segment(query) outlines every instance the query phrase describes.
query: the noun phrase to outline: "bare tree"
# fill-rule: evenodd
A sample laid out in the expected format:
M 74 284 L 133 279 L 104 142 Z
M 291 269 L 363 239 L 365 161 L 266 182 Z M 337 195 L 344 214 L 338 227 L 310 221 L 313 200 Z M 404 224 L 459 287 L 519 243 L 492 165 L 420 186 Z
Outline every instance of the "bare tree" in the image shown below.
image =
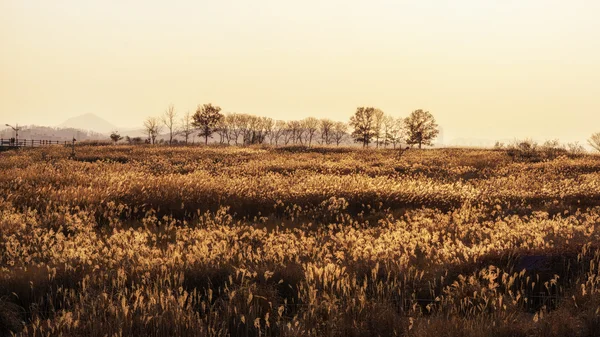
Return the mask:
M 193 116 L 193 121 L 192 125 L 200 129 L 199 136 L 205 137 L 205 146 L 208 142 L 208 138 L 216 131 L 216 127 L 219 121 L 223 116 L 220 112 L 221 108 L 217 106 L 214 106 L 210 103 L 202 105 L 199 105 L 196 112 Z
M 217 122 L 216 128 L 216 132 L 219 136 L 219 143 L 224 144 L 226 140 L 229 145 L 230 142 L 229 137 L 230 133 L 229 128 L 229 121 L 226 114 Z
M 439 133 L 438 126 L 433 116 L 430 112 L 419 109 L 412 112 L 404 121 L 406 132 L 406 143 L 412 145 L 417 143 L 420 149 L 424 145 L 432 145 L 432 142 Z
M 308 117 L 301 121 L 302 126 L 305 132 L 304 133 L 304 143 L 309 145 L 307 146 L 311 147 L 312 141 L 316 132 L 319 128 L 319 124 L 320 124 L 319 120 L 313 117 Z
M 191 113 L 188 111 L 183 117 L 181 121 L 180 129 L 179 133 L 185 138 L 185 143 L 187 146 L 189 137 L 195 132 L 195 128 L 192 124 L 193 120 Z
M 387 145 L 392 142 L 391 141 L 393 129 L 395 122 L 394 118 L 392 116 L 386 115 L 382 118 L 382 123 L 381 136 L 384 147 L 385 148 L 387 148 Z
M 162 129 L 162 127 L 158 118 L 154 117 L 148 117 L 144 123 L 144 127 L 148 135 L 148 139 L 150 140 L 152 144 L 156 144 L 155 143 L 157 137 L 160 133 Z
M 163 124 L 167 129 L 169 132 L 169 145 L 172 145 L 173 140 L 173 136 L 177 133 L 176 126 L 176 120 L 177 114 L 174 108 L 174 104 L 171 104 L 164 113 L 161 117 L 161 120 Z
M 334 126 L 335 126 L 335 122 L 329 119 L 322 119 L 321 118 L 319 128 L 320 126 L 321 140 L 321 144 L 330 145 L 333 139 L 332 135 Z
M 586 151 L 584 147 L 580 144 L 577 142 L 572 142 L 574 143 L 569 143 L 565 146 L 567 146 L 567 151 L 572 154 L 579 155 L 584 154 Z
M 242 118 L 240 114 L 236 113 L 230 113 L 225 116 L 225 121 L 228 127 L 228 141 L 229 143 L 232 139 L 236 145 L 238 145 L 238 141 L 242 132 Z
M 291 134 L 291 139 L 294 145 L 298 143 L 296 142 L 300 142 L 300 144 L 303 144 L 303 138 L 302 138 L 304 131 L 302 124 L 300 121 L 289 121 L 288 123 L 288 127 Z
M 394 149 L 396 148 L 397 144 L 398 144 L 403 140 L 405 136 L 404 127 L 404 119 L 402 118 L 396 118 L 398 119 L 391 118 L 389 122 L 391 125 L 389 129 L 387 137 L 389 142 L 392 143 Z
M 248 124 L 246 142 L 248 144 L 260 144 L 264 141 L 263 125 L 263 121 L 261 117 L 256 116 L 252 115 L 248 115 Z
M 278 121 L 275 121 L 272 129 L 269 135 L 270 140 L 270 144 L 273 145 L 278 146 L 279 141 L 286 131 L 287 125 L 286 121 L 280 120 L 276 120 Z
M 264 143 L 264 140 L 272 134 L 275 123 L 275 122 L 272 118 L 266 117 L 262 117 L 261 120 L 262 134 L 262 140 Z
M 287 145 L 291 142 L 295 143 L 295 139 L 294 126 L 292 122 L 290 121 L 286 122 L 285 123 L 285 130 L 283 134 L 284 140 L 284 144 Z
M 588 140 L 588 144 L 595 150 L 599 152 L 600 152 L 600 132 L 598 132 L 593 134 L 592 134 L 590 138 Z
M 244 114 L 239 116 L 241 123 L 240 123 L 244 141 L 244 144 L 261 144 L 265 141 L 272 131 L 274 126 L 274 122 L 273 119 L 266 117 L 259 117 L 257 116 Z
M 333 128 L 332 133 L 333 139 L 337 145 L 335 146 L 339 146 L 340 144 L 344 139 L 347 135 L 348 126 L 346 123 L 342 122 L 336 122 Z
M 253 116 L 248 114 L 239 114 L 238 117 L 238 125 L 240 130 L 240 134 L 242 138 L 242 143 L 243 145 L 250 144 L 252 140 Z
M 380 138 L 385 137 L 382 135 L 382 131 L 384 119 L 385 116 L 383 111 L 379 109 L 375 109 L 373 117 L 373 132 L 375 139 L 376 147 L 379 148 L 380 142 Z
M 363 144 L 363 147 L 367 147 L 375 135 L 374 129 L 374 125 L 375 113 L 376 109 L 372 107 L 358 107 L 355 113 L 351 118 L 349 123 L 354 129 L 352 136 L 356 142 L 359 142 Z

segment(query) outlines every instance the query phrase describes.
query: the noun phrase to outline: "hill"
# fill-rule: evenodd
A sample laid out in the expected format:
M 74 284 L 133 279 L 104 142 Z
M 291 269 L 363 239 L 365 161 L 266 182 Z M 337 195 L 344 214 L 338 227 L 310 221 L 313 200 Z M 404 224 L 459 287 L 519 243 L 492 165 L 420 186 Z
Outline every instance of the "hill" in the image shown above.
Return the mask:
M 33 125 L 29 126 L 23 126 L 19 133 L 19 139 L 24 139 L 29 140 L 33 139 L 38 140 L 65 141 L 70 141 L 73 137 L 79 141 L 88 140 L 104 140 L 108 139 L 108 136 L 92 131 L 66 127 L 64 128 L 56 127 L 38 126 Z M 14 137 L 14 133 L 11 129 L 7 128 L 0 131 L 0 138 L 7 139 Z
M 113 131 L 119 129 L 115 125 L 93 114 L 90 113 L 71 118 L 61 124 L 57 125 L 61 128 L 70 128 L 84 130 L 92 130 L 97 133 L 108 134 Z

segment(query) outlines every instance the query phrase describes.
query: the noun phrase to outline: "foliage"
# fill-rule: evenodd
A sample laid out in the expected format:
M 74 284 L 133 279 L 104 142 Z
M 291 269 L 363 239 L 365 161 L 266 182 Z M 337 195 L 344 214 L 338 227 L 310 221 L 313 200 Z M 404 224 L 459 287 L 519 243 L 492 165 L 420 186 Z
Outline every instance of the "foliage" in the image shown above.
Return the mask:
M 121 136 L 120 135 L 117 131 L 113 131 L 110 136 L 110 137 L 114 144 L 115 144 L 120 141 L 120 140 L 124 138 Z
M 506 149 L 509 156 L 515 161 L 530 162 L 536 162 L 553 160 L 562 156 L 578 156 L 583 155 L 586 151 L 579 143 L 569 143 L 565 145 L 561 144 L 558 140 L 552 140 L 546 141 L 541 145 L 530 139 L 526 139 L 524 140 L 517 140 L 508 146 L 506 148 L 502 143 L 502 146 L 497 145 L 494 149 Z
M 358 107 L 355 113 L 350 120 L 350 126 L 354 129 L 351 135 L 355 141 L 363 144 L 363 147 L 368 147 L 369 144 L 376 135 L 374 130 L 375 118 L 376 113 L 377 109 L 370 107 Z
M 217 130 L 217 126 L 219 122 L 224 116 L 220 113 L 221 108 L 217 106 L 213 106 L 210 102 L 209 104 L 199 105 L 195 114 L 192 116 L 193 120 L 192 125 L 200 130 L 199 136 L 204 137 L 206 145 L 208 142 L 208 138 Z
M 126 136 L 125 139 L 126 143 L 130 145 L 139 145 L 144 143 L 144 140 L 140 137 L 133 137 Z
M 419 109 L 412 112 L 408 117 L 404 119 L 404 123 L 406 132 L 406 143 L 411 145 L 418 144 L 419 149 L 424 145 L 433 145 L 433 141 L 439 133 L 438 126 L 433 116 L 429 111 L 426 111 Z

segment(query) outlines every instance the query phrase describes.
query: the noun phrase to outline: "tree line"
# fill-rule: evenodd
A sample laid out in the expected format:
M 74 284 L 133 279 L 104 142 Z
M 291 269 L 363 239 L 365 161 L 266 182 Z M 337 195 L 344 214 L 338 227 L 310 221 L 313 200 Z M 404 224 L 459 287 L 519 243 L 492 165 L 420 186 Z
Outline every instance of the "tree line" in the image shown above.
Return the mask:
M 220 107 L 210 103 L 199 105 L 193 114 L 188 111 L 180 118 L 172 104 L 159 117 L 148 117 L 144 122 L 144 128 L 148 139 L 125 137 L 129 144 L 154 143 L 163 130 L 167 132 L 169 146 L 178 141 L 177 136 L 183 138 L 182 143 L 188 144 L 191 136 L 196 134 L 204 139 L 204 143 L 208 145 L 208 139 L 217 134 L 219 144 L 237 145 L 268 144 L 276 146 L 285 145 L 295 145 L 310 146 L 314 144 L 323 145 L 339 145 L 350 139 L 367 147 L 373 143 L 377 148 L 391 146 L 395 148 L 401 144 L 411 147 L 431 146 L 439 133 L 439 128 L 431 112 L 420 109 L 412 111 L 406 118 L 394 117 L 385 113 L 380 109 L 372 107 L 358 107 L 347 123 L 324 118 L 320 119 L 310 117 L 300 120 L 285 121 L 242 113 L 222 113 Z M 600 132 L 593 134 L 588 140 L 588 145 L 600 153 Z M 569 144 L 569 152 L 581 153 L 586 150 L 578 144 Z M 113 132 L 110 137 L 115 143 L 123 139 L 117 132 Z M 496 143 L 496 148 L 502 148 L 503 144 Z M 544 148 L 550 146 L 545 143 Z
M 424 145 L 433 145 L 433 141 L 440 132 L 433 116 L 430 112 L 419 109 L 414 111 L 406 118 L 395 117 L 386 114 L 380 109 L 372 107 L 358 107 L 348 123 L 322 118 L 309 117 L 304 119 L 287 121 L 241 113 L 222 113 L 220 107 L 210 103 L 199 105 L 193 114 L 188 111 L 180 118 L 172 104 L 159 117 L 148 117 L 144 122 L 144 129 L 147 135 L 147 140 L 125 138 L 130 143 L 145 143 L 155 144 L 161 133 L 165 130 L 169 146 L 179 141 L 175 137 L 181 137 L 184 144 L 188 144 L 192 136 L 199 135 L 207 145 L 209 138 L 215 138 L 220 144 L 237 145 L 268 144 L 276 146 L 285 145 L 300 145 L 309 147 L 315 144 L 322 145 L 339 145 L 350 139 L 367 147 L 372 144 L 377 148 L 390 146 L 395 148 L 401 144 L 412 146 L 416 145 L 420 148 Z M 116 132 L 112 132 L 111 138 L 115 143 L 123 138 Z

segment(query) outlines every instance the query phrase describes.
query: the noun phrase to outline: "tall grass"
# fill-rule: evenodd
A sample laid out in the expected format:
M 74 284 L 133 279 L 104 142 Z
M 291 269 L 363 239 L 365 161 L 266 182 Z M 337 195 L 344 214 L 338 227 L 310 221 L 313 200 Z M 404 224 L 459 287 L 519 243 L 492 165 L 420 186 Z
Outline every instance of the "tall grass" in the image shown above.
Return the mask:
M 69 159 L 70 150 L 59 147 L 2 153 L 0 163 L 0 335 L 43 336 L 543 336 L 595 336 L 600 328 L 600 249 L 597 227 L 600 223 L 600 160 L 593 156 L 562 157 L 538 162 L 517 162 L 505 151 L 459 150 L 407 151 L 400 159 L 394 151 L 357 150 L 241 148 L 81 146 L 75 159 Z

